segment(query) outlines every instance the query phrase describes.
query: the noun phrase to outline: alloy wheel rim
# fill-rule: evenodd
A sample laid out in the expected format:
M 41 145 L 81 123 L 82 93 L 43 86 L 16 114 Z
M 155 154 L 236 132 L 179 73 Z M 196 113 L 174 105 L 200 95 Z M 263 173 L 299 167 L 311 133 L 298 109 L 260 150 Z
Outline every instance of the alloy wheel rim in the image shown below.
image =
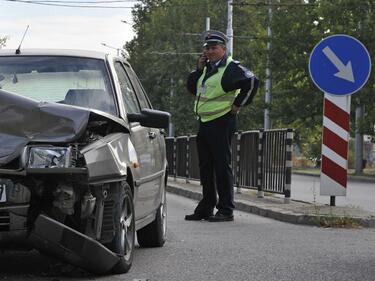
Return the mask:
M 120 219 L 121 241 L 121 248 L 123 249 L 124 253 L 124 258 L 125 260 L 129 260 L 131 256 L 133 249 L 134 245 L 133 240 L 134 242 L 134 222 L 133 215 L 134 215 L 132 211 L 130 198 L 127 195 L 124 200 L 124 204 L 122 206 L 122 210 Z

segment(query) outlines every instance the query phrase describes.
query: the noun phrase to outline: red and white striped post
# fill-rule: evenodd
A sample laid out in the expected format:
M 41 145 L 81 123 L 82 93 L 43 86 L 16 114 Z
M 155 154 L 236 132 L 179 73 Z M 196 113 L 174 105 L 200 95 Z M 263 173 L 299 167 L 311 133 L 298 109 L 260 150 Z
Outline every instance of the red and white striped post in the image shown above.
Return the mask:
M 325 93 L 324 98 L 323 134 L 322 143 L 322 149 L 320 195 L 327 195 L 331 196 L 331 205 L 335 205 L 335 196 L 346 196 L 347 179 L 348 157 L 349 130 L 350 108 L 350 95 L 346 96 L 335 96 Z

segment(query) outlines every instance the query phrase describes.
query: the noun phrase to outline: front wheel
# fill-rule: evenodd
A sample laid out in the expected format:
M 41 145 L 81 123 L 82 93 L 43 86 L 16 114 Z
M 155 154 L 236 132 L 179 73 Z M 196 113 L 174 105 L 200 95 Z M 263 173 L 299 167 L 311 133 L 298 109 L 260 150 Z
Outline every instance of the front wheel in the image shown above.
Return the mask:
M 120 260 L 111 271 L 118 274 L 122 273 L 126 273 L 130 268 L 132 264 L 134 250 L 135 238 L 135 224 L 134 205 L 132 193 L 130 187 L 127 182 L 116 183 L 117 194 L 114 208 L 114 237 L 108 248 L 120 256 Z
M 166 193 L 165 188 L 163 188 L 163 191 L 161 203 L 157 210 L 155 220 L 151 223 L 143 228 L 137 231 L 137 236 L 138 242 L 141 247 L 162 247 L 166 240 L 167 218 L 167 214 Z

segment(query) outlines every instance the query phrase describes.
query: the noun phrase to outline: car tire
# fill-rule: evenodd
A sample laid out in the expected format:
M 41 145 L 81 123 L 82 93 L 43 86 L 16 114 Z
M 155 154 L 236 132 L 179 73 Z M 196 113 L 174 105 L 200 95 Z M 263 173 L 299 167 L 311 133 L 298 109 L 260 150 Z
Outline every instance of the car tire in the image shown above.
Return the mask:
M 117 254 L 120 258 L 119 262 L 115 265 L 111 271 L 116 274 L 120 274 L 128 272 L 132 264 L 134 251 L 135 239 L 135 219 L 133 195 L 130 186 L 125 182 L 120 183 L 116 183 L 115 192 L 117 196 L 113 196 L 116 198 L 114 209 L 114 236 L 112 241 L 108 244 L 108 248 Z
M 165 188 L 163 188 L 161 204 L 157 210 L 155 220 L 148 225 L 137 231 L 137 236 L 138 244 L 142 247 L 162 247 L 166 241 L 167 223 L 167 214 L 166 193 Z

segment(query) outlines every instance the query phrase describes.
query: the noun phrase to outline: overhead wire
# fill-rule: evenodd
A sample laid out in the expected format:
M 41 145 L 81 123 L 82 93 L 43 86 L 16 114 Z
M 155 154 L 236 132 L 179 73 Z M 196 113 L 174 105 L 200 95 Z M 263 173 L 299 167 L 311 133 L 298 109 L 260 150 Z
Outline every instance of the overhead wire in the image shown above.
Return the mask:
M 55 0 L 57 1 L 35 0 L 37 1 L 31 0 L 1 0 L 4 1 L 16 3 L 21 3 L 38 5 L 51 6 L 61 7 L 80 8 L 97 8 L 118 9 L 131 9 L 134 7 L 132 6 L 104 6 L 103 4 L 107 3 L 111 4 L 118 3 L 123 3 L 138 2 L 140 1 L 132 1 L 118 0 L 115 2 L 114 0 L 108 1 L 79 1 L 75 2 L 71 1 L 61 1 Z M 82 5 L 84 4 L 95 4 L 93 5 Z M 79 5 L 73 5 L 73 3 L 77 3 Z M 102 4 L 100 5 L 95 5 L 97 4 Z M 88 3 L 83 3 L 86 2 Z M 68 4 L 63 4 L 66 3 Z
M 276 2 L 278 3 L 262 1 L 253 2 L 239 1 L 241 2 L 234 3 L 231 5 L 238 6 L 259 6 L 257 7 L 263 6 L 267 7 L 272 6 L 280 7 L 284 6 L 303 7 L 316 6 L 319 4 L 315 3 L 311 3 L 307 2 L 303 3 L 294 3 L 290 2 L 288 3 L 284 3 Z
M 140 2 L 140 0 L 111 0 L 105 1 L 107 0 L 99 1 L 94 0 L 92 1 L 74 1 L 56 0 L 33 0 L 30 2 L 35 2 L 54 3 L 71 3 L 76 4 L 74 3 L 83 4 L 97 4 L 116 3 L 123 3 L 136 2 Z
M 96 1 L 95 0 L 91 1 L 75 1 L 53 0 L 3 0 L 1 1 L 20 3 L 41 5 L 50 6 L 81 8 L 99 8 L 122 9 L 129 9 L 134 7 L 126 6 L 111 6 L 95 5 L 98 4 L 107 4 L 124 3 L 141 2 L 138 0 L 112 0 L 106 1 L 102 0 Z M 300 7 L 307 6 L 315 6 L 315 3 L 271 3 L 261 2 L 251 3 L 242 1 L 237 3 L 231 4 L 237 6 L 302 6 Z M 172 6 L 201 6 L 201 3 L 180 3 L 179 4 L 175 4 Z M 84 4 L 94 4 L 92 5 L 82 5 Z M 208 0 L 211 1 L 218 1 L 216 0 Z

